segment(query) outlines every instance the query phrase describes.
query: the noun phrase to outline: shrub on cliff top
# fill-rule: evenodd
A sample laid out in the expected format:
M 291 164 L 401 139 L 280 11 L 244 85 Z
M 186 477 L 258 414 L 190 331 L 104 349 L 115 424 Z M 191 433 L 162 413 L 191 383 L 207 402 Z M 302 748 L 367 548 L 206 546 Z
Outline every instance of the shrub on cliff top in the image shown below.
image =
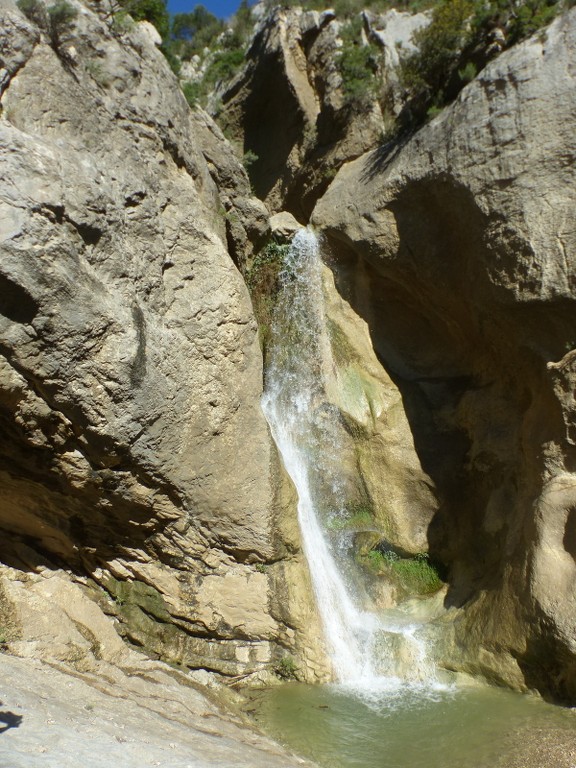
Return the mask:
M 362 19 L 358 16 L 344 26 L 341 31 L 342 46 L 338 62 L 346 106 L 355 111 L 360 111 L 366 108 L 375 100 L 377 93 L 378 51 L 373 45 L 365 43 L 362 39 Z
M 191 106 L 198 103 L 205 107 L 209 95 L 223 82 L 230 81 L 242 67 L 245 59 L 245 50 L 252 31 L 254 22 L 248 0 L 242 0 L 240 6 L 227 29 L 223 22 L 212 15 L 203 6 L 197 6 L 191 14 L 180 14 L 175 17 L 173 25 L 171 47 L 181 59 L 186 60 L 197 54 L 201 56 L 208 49 L 203 64 L 205 68 L 202 76 L 197 79 L 186 82 L 183 86 L 184 93 Z
M 189 13 L 175 14 L 172 20 L 171 36 L 173 51 L 184 60 L 190 59 L 194 55 L 202 52 L 205 47 L 210 47 L 225 28 L 224 22 L 212 14 L 203 5 L 198 5 Z
M 414 41 L 418 47 L 417 51 L 403 60 L 399 78 L 411 97 L 408 108 L 409 123 L 418 124 L 425 116 L 434 114 L 443 106 L 455 98 L 459 92 L 491 58 L 502 50 L 523 39 L 551 21 L 568 0 L 468 0 L 441 0 L 434 8 L 430 25 L 416 33 Z
M 435 8 L 430 25 L 416 33 L 415 40 L 418 50 L 403 60 L 401 68 L 401 83 L 411 94 L 420 96 L 436 104 L 443 99 L 449 80 L 458 67 L 460 60 L 460 53 L 468 41 L 469 33 L 469 21 L 475 8 L 472 0 L 444 0 Z
M 165 0 L 120 0 L 120 7 L 132 17 L 136 21 L 148 21 L 155 26 L 163 40 L 167 40 L 169 33 L 169 16 Z
M 17 6 L 27 18 L 47 33 L 53 48 L 57 51 L 60 47 L 63 36 L 72 29 L 74 21 L 78 14 L 77 9 L 65 0 L 59 0 L 50 6 L 46 6 L 38 0 L 17 0 Z

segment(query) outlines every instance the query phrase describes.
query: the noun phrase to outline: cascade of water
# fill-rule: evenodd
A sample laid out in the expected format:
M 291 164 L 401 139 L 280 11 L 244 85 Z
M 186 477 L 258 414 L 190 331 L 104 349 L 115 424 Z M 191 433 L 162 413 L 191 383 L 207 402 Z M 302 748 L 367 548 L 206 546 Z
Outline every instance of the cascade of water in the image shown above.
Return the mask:
M 303 543 L 336 677 L 341 682 L 367 689 L 372 688 L 377 680 L 401 683 L 396 670 L 385 660 L 399 653 L 392 648 L 401 640 L 404 656 L 409 648 L 406 668 L 412 669 L 412 679 L 421 679 L 429 673 L 421 643 L 416 636 L 416 624 L 405 616 L 383 621 L 375 614 L 361 609 L 345 576 L 346 570 L 342 555 L 325 534 L 320 518 L 323 509 L 342 509 L 344 502 L 339 471 L 340 441 L 340 422 L 338 410 L 329 404 L 325 395 L 326 374 L 335 367 L 324 320 L 321 263 L 317 238 L 311 230 L 302 230 L 295 236 L 280 276 L 280 288 L 274 318 L 263 408 L 286 468 L 296 487 L 299 499 L 298 512 Z

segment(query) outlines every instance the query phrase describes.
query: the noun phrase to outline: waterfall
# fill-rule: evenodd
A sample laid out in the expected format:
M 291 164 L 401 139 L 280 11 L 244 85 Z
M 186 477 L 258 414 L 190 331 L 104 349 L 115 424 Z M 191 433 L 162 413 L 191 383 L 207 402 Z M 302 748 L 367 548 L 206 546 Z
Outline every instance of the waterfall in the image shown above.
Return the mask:
M 307 559 L 336 679 L 364 690 L 374 688 L 375 683 L 397 686 L 404 682 L 397 674 L 398 659 L 404 654 L 407 675 L 418 681 L 430 675 L 422 643 L 417 636 L 418 624 L 400 612 L 386 619 L 363 608 L 352 579 L 348 554 L 341 541 L 327 535 L 323 520 L 343 513 L 345 501 L 341 477 L 342 425 L 339 410 L 329 403 L 325 393 L 327 378 L 335 369 L 323 308 L 322 268 L 317 237 L 311 230 L 300 230 L 293 240 L 279 277 L 280 287 L 272 325 L 263 408 L 286 468 L 299 493 L 298 512 L 304 552 Z
M 319 493 L 318 484 L 327 485 L 334 504 L 340 504 L 337 468 L 332 460 L 337 457 L 338 447 L 331 421 L 337 416 L 325 402 L 323 369 L 330 364 L 330 347 L 324 326 L 321 269 L 317 239 L 310 230 L 302 230 L 295 236 L 280 276 L 280 291 L 273 324 L 269 366 L 267 372 L 263 407 L 286 468 L 296 487 L 299 499 L 298 510 L 304 548 L 337 679 L 342 681 L 374 675 L 371 668 L 374 616 L 357 611 L 323 531 L 318 517 Z

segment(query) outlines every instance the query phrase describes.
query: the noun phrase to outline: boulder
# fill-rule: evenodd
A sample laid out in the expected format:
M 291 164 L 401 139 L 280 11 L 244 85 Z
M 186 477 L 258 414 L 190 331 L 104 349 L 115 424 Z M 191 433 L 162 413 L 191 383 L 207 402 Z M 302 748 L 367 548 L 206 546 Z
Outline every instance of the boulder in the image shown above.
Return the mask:
M 272 234 L 278 241 L 290 242 L 298 230 L 302 228 L 302 226 L 290 212 L 281 211 L 270 218 L 270 226 Z

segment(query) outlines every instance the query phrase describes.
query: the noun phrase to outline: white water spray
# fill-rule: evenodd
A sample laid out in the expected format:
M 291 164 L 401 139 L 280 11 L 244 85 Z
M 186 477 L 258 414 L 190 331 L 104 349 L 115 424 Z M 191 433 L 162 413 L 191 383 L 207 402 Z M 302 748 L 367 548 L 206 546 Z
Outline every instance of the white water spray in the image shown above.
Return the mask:
M 341 430 L 339 411 L 326 400 L 325 389 L 328 373 L 335 369 L 324 317 L 321 263 L 317 238 L 311 230 L 302 230 L 295 236 L 280 276 L 280 289 L 274 317 L 263 407 L 286 468 L 296 487 L 299 499 L 298 512 L 303 544 L 337 681 L 363 691 L 397 688 L 407 682 L 397 675 L 392 658 L 397 659 L 403 654 L 409 657 L 403 667 L 411 670 L 411 680 L 422 680 L 431 674 L 422 643 L 417 637 L 418 624 L 399 614 L 386 620 L 362 609 L 351 585 L 346 582 L 344 555 L 325 535 L 320 518 L 323 511 L 338 512 L 344 509 L 345 500 L 340 478 Z

